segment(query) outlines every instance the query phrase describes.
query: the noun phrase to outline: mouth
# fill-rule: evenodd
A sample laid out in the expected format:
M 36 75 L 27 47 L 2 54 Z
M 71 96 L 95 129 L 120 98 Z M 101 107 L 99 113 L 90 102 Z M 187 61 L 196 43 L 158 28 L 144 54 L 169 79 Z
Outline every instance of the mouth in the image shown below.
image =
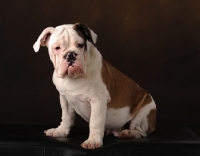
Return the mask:
M 83 74 L 82 70 L 83 71 L 81 67 L 82 66 L 80 66 L 76 64 L 75 65 L 69 66 L 67 68 L 66 74 L 71 77 L 77 78 L 75 77 L 79 76 Z

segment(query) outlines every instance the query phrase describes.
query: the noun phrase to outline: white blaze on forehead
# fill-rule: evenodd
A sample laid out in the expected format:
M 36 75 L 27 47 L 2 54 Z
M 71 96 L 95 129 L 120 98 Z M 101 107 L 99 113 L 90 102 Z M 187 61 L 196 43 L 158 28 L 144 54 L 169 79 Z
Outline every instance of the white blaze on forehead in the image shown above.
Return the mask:
M 65 31 L 65 28 L 60 26 L 58 27 L 56 27 L 54 32 L 51 36 L 50 40 L 49 41 L 50 46 L 51 45 L 56 42 L 57 42 L 57 40 L 61 38 L 64 34 L 63 32 Z
M 70 46 L 68 45 L 72 43 L 70 42 L 83 42 L 83 40 L 74 29 L 72 24 L 68 24 L 70 25 L 63 25 L 56 27 L 54 32 L 51 37 L 49 43 L 49 45 L 53 45 L 55 43 L 60 39 L 63 39 L 62 42 L 64 41 L 67 42 L 68 46 Z

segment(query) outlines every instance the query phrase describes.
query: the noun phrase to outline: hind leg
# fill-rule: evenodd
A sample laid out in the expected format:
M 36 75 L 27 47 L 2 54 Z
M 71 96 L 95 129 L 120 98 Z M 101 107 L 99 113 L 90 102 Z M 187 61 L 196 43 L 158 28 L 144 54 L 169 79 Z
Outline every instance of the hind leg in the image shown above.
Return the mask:
M 152 101 L 151 103 L 147 105 L 140 109 L 140 110 L 136 116 L 130 121 L 130 124 L 129 129 L 125 129 L 120 132 L 119 137 L 120 138 L 138 138 L 145 137 L 149 134 L 154 131 L 155 127 L 156 119 L 156 107 L 154 102 Z
M 120 138 L 126 139 L 131 138 L 137 138 L 146 137 L 147 135 L 141 128 L 137 127 L 133 128 L 135 129 L 125 129 L 120 132 L 119 137 Z

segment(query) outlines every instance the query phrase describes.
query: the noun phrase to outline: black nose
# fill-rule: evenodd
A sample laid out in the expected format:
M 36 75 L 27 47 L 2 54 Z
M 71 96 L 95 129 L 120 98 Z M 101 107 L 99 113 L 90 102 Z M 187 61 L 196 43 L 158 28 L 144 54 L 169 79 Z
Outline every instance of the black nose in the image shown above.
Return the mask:
M 76 59 L 76 56 L 79 55 L 74 52 L 68 52 L 64 57 L 64 59 L 66 59 L 68 63 L 69 66 L 72 66 Z

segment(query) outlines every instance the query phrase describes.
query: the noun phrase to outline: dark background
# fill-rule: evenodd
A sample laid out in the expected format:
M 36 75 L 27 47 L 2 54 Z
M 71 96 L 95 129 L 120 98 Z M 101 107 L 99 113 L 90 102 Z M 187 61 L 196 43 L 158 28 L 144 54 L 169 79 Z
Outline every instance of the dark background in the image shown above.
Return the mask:
M 105 1 L 99 0 L 14 0 L 0 0 L 0 124 L 59 125 L 61 113 L 59 102 L 58 93 L 52 82 L 53 66 L 49 58 L 46 48 L 41 48 L 40 53 L 35 53 L 32 47 L 43 29 L 49 26 L 54 26 L 82 22 L 88 25 L 98 36 L 97 46 L 105 59 L 121 71 L 130 77 L 142 87 L 150 92 L 157 104 L 158 111 L 157 122 L 157 129 L 165 127 L 175 128 L 181 126 L 186 126 L 190 127 L 195 131 L 200 134 L 200 65 L 200 0 L 130 0 L 107 0 Z M 83 124 L 83 120 L 78 118 L 76 124 Z

